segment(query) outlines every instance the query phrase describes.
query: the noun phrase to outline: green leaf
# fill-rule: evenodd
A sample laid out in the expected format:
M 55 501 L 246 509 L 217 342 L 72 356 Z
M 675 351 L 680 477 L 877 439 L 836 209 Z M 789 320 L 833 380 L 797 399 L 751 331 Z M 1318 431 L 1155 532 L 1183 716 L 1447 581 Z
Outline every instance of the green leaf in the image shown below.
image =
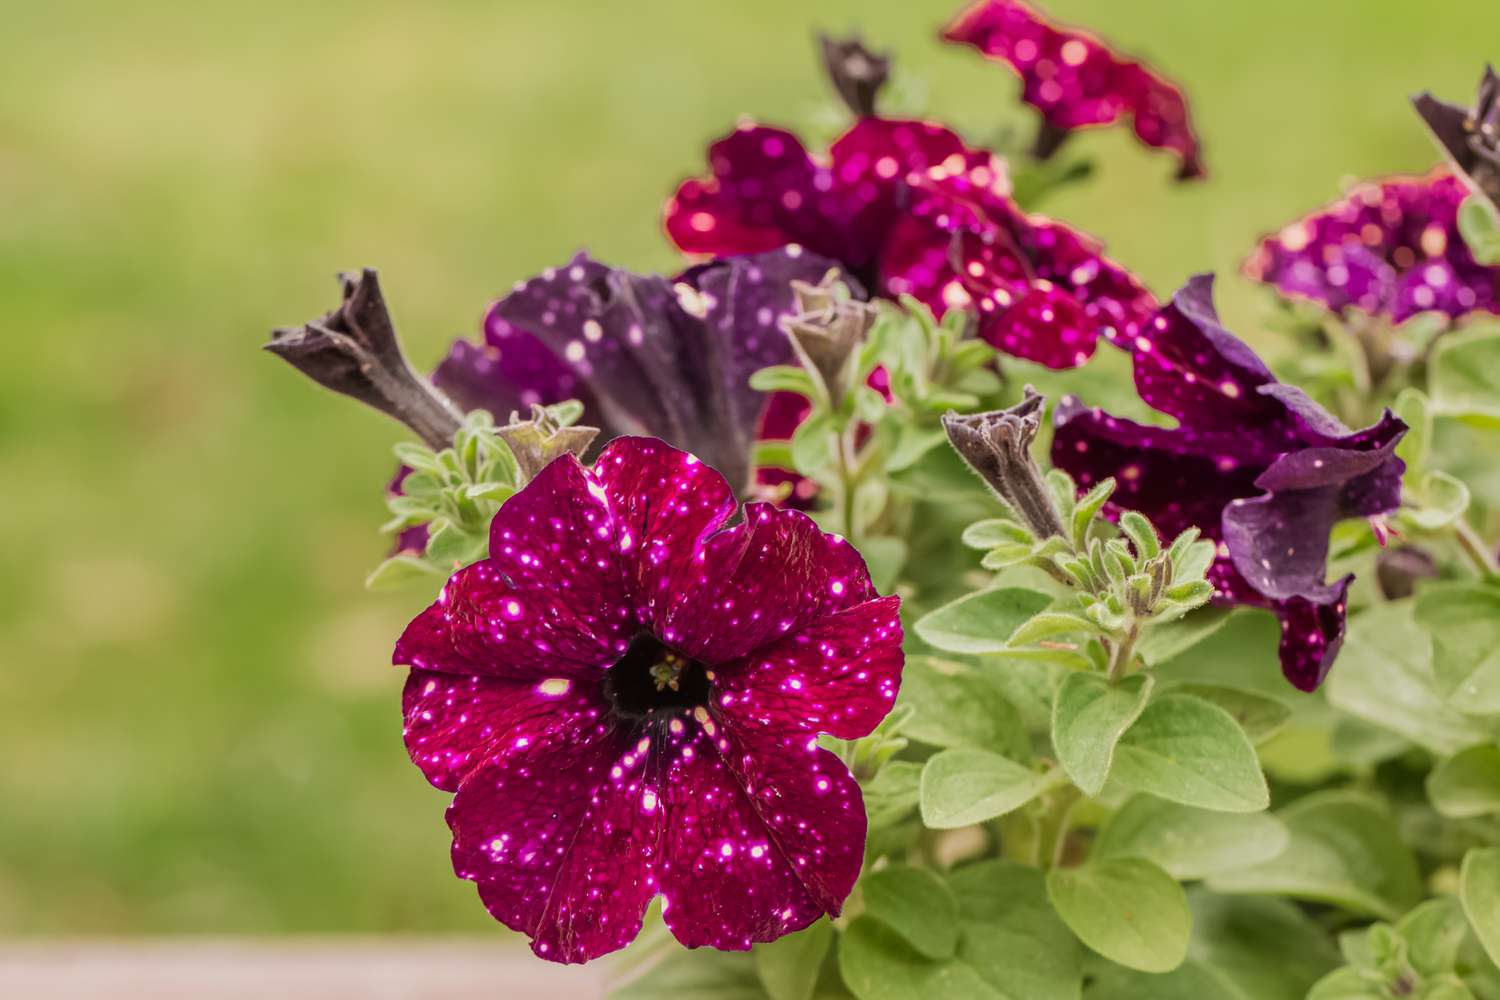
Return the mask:
M 415 471 L 434 473 L 440 473 L 442 468 L 433 450 L 423 445 L 412 442 L 400 442 L 393 447 L 393 451 L 398 462 Z
M 1150 666 L 1163 663 L 1185 653 L 1223 627 L 1233 612 L 1219 608 L 1204 608 L 1165 623 L 1152 623 L 1146 629 L 1136 651 Z
M 1184 684 L 1172 688 L 1173 692 L 1193 695 L 1211 702 L 1228 712 L 1253 743 L 1259 745 L 1278 733 L 1292 715 L 1291 709 L 1282 702 L 1266 696 L 1236 688 L 1218 685 Z
M 998 750 L 1020 760 L 1029 757 L 1030 749 L 1026 731 L 1017 711 L 995 683 L 997 671 L 933 658 L 915 656 L 908 659 L 904 669 L 899 704 L 910 706 L 916 714 L 902 727 L 902 735 L 919 742 L 943 748 L 972 748 Z
M 1002 587 L 973 593 L 932 611 L 917 621 L 914 627 L 919 637 L 936 648 L 958 653 L 987 653 L 1006 651 L 1009 638 L 1018 627 L 1051 604 L 1053 598 L 1040 592 L 1027 589 Z
M 832 415 L 827 410 L 815 410 L 794 432 L 791 445 L 791 452 L 795 470 L 805 475 L 811 475 L 831 465 L 834 459 L 834 427 Z
M 1041 640 L 1053 638 L 1057 636 L 1079 634 L 1094 635 L 1099 632 L 1093 622 L 1081 616 L 1068 612 L 1044 612 L 1033 617 L 1015 631 L 1009 638 L 1009 645 L 1014 647 L 1035 644 Z
M 763 440 L 755 442 L 753 456 L 753 464 L 758 467 L 771 467 L 789 470 L 795 469 L 795 461 L 792 454 L 790 440 Z
M 1452 896 L 1443 896 L 1423 902 L 1403 917 L 1396 925 L 1396 930 L 1406 942 L 1408 958 L 1413 968 L 1426 977 L 1453 971 L 1469 928 L 1459 900 Z
M 1141 858 L 1121 857 L 1093 861 L 1077 868 L 1057 868 L 1046 874 L 1047 893 L 1061 918 L 1087 946 L 1110 960 L 1136 970 L 1161 973 L 1177 968 L 1187 956 L 1192 917 L 1182 887 L 1156 864 Z
M 874 829 L 889 826 L 901 820 L 917 807 L 920 791 L 920 780 L 923 764 L 912 761 L 897 760 L 887 763 L 862 789 L 870 827 Z
M 1203 879 L 1217 872 L 1267 861 L 1279 854 L 1289 841 L 1289 833 L 1280 820 L 1268 813 L 1242 815 L 1195 808 L 1145 795 L 1135 795 L 1105 823 L 1094 841 L 1091 858 L 1138 857 L 1153 861 L 1179 881 Z
M 998 754 L 976 749 L 953 749 L 940 752 L 928 760 L 922 772 L 920 787 L 920 808 L 924 824 L 931 829 L 953 829 L 980 823 L 1012 811 L 1061 782 L 1064 776 L 1060 770 L 1037 772 Z
M 752 953 L 756 975 L 769 1000 L 811 1000 L 825 959 L 836 936 L 831 921 L 822 918 L 804 930 L 784 936 L 774 941 L 755 945 Z M 676 996 L 672 992 L 662 996 Z
M 430 582 L 441 579 L 442 573 L 439 569 L 427 561 L 408 555 L 398 555 L 385 560 L 366 576 L 365 585 L 371 589 L 383 589 L 404 585 L 416 580 L 422 580 Z
M 1500 713 L 1500 590 L 1483 585 L 1466 583 L 1438 583 L 1421 589 L 1415 604 L 1415 621 L 1432 635 L 1432 670 L 1437 690 L 1455 707 L 1467 714 L 1484 715 Z
M 1167 693 L 1151 703 L 1117 743 L 1112 776 L 1124 786 L 1176 802 L 1225 812 L 1257 812 L 1269 805 L 1269 793 L 1252 744 L 1233 718 L 1220 707 L 1193 695 Z
M 1089 527 L 1098 513 L 1111 496 L 1116 486 L 1115 478 L 1111 477 L 1100 482 L 1076 502 L 1071 515 L 1071 533 L 1075 549 L 1083 550 L 1087 544 Z
M 959 925 L 958 903 L 947 884 L 931 870 L 902 865 L 893 865 L 863 877 L 861 884 L 866 913 L 896 931 L 913 949 L 931 960 L 953 957 L 958 943 Z
M 893 589 L 907 560 L 908 550 L 906 542 L 900 538 L 888 536 L 880 536 L 862 539 L 857 547 L 864 558 L 873 584 L 879 592 L 886 593 Z
M 908 468 L 918 461 L 930 450 L 946 442 L 946 433 L 941 429 L 928 429 L 914 423 L 901 423 L 895 445 L 885 461 L 885 467 L 888 472 L 893 472 Z
M 1423 530 L 1436 531 L 1453 524 L 1466 513 L 1470 504 L 1470 494 L 1467 486 L 1461 481 L 1443 471 L 1432 471 L 1425 474 L 1414 492 L 1419 500 L 1416 504 L 1403 507 L 1402 514 Z
M 1119 520 L 1119 527 L 1131 540 L 1137 559 L 1150 560 L 1160 553 L 1160 542 L 1154 527 L 1145 516 L 1134 510 L 1126 510 L 1121 513 Z
M 1333 706 L 1399 735 L 1444 757 L 1489 738 L 1488 730 L 1447 703 L 1434 678 L 1433 639 L 1428 636 L 1433 610 L 1429 609 L 1426 629 L 1414 619 L 1412 601 L 1384 603 L 1377 611 L 1356 615 L 1350 622 L 1344 650 L 1324 687 Z M 1488 683 L 1479 684 L 1489 673 L 1481 650 L 1459 645 L 1480 656 L 1472 658 L 1479 675 L 1474 678 L 1476 695 L 1490 690 Z M 1444 664 L 1443 673 L 1452 675 L 1449 691 L 1463 686 L 1464 663 Z M 1466 629 L 1450 623 L 1457 631 L 1459 641 L 1467 637 Z M 1477 697 L 1477 704 L 1487 704 L 1487 697 Z M 1476 623 L 1477 630 L 1483 631 L 1483 623 Z
M 1326 931 L 1287 900 L 1218 896 L 1200 889 L 1187 893 L 1193 919 L 1188 958 L 1177 970 L 1164 974 L 1141 973 L 1118 966 L 1100 966 L 1087 1000 L 1292 1000 L 1303 997 L 1311 985 L 1338 962 L 1338 954 L 1329 941 Z
M 430 533 L 426 549 L 426 557 L 437 566 L 452 567 L 466 565 L 484 557 L 488 540 L 482 535 L 470 534 L 451 522 L 446 522 Z
M 1474 848 L 1465 855 L 1461 866 L 1459 896 L 1463 909 L 1476 936 L 1491 961 L 1500 964 L 1500 848 Z
M 1081 991 L 1082 971 L 1079 945 L 1054 912 L 1046 897 L 1040 872 L 1011 862 L 989 861 L 965 866 L 949 875 L 948 883 L 959 904 L 961 931 L 955 956 L 936 961 L 925 958 L 881 922 L 865 915 L 854 920 L 841 937 L 838 958 L 843 982 L 858 1000 L 1078 1000 Z
M 1416 388 L 1406 387 L 1398 394 L 1394 406 L 1395 413 L 1409 428 L 1397 446 L 1396 453 L 1406 464 L 1406 478 L 1408 482 L 1424 473 L 1431 454 L 1433 427 L 1430 403 L 1427 396 Z
M 1500 748 L 1493 744 L 1485 744 L 1466 749 L 1455 756 L 1439 763 L 1427 776 L 1426 787 L 1429 800 L 1440 814 L 1451 819 L 1471 818 L 1500 812 Z
M 1428 385 L 1435 414 L 1463 418 L 1486 426 L 1500 420 L 1500 333 L 1490 329 L 1476 329 L 1448 335 L 1438 341 L 1430 364 Z
M 808 399 L 818 398 L 812 377 L 804 368 L 796 365 L 777 365 L 758 370 L 750 376 L 749 383 L 752 388 L 762 392 L 775 392 L 782 391 L 794 393 Z
M 1026 544 L 1029 548 L 1034 539 L 1030 531 L 1014 521 L 1006 518 L 992 518 L 975 522 L 967 526 L 962 533 L 961 540 L 965 546 L 980 550 L 987 550 L 1003 544 L 1018 543 Z
M 1495 206 L 1486 197 L 1476 193 L 1470 193 L 1460 205 L 1457 215 L 1458 228 L 1469 251 L 1478 264 L 1488 266 L 1500 264 L 1500 222 L 1497 218 Z
M 1058 759 L 1070 778 L 1086 795 L 1095 796 L 1102 790 L 1109 772 L 1117 741 L 1140 716 L 1146 707 L 1155 679 L 1148 674 L 1136 674 L 1112 685 L 1102 674 L 1078 672 L 1065 676 L 1055 698 L 1052 725 L 1052 741 Z
M 1354 792 L 1326 791 L 1304 797 L 1277 813 L 1291 835 L 1283 852 L 1263 863 L 1212 875 L 1207 884 L 1216 892 L 1282 895 L 1335 905 L 1354 912 L 1392 920 L 1411 907 L 1421 896 L 1423 886 L 1415 857 L 1400 837 L 1393 820 L 1376 801 Z

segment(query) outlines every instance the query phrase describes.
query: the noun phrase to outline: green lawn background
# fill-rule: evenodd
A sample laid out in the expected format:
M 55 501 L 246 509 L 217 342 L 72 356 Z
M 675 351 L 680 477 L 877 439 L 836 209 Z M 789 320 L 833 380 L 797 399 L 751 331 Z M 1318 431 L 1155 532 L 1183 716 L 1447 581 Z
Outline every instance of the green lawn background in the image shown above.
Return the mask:
M 659 233 L 659 205 L 682 175 L 700 170 L 703 144 L 743 115 L 802 124 L 825 98 L 808 32 L 860 24 L 927 85 L 931 113 L 983 130 L 1008 121 L 1031 127 L 1010 74 L 933 37 L 953 8 L 939 2 L 508 2 L 2 3 L 0 7 L 0 799 L 0 933 L 272 932 L 479 929 L 490 925 L 470 887 L 449 875 L 444 801 L 407 762 L 399 737 L 400 672 L 387 665 L 392 640 L 428 594 L 369 595 L 360 582 L 382 549 L 375 534 L 396 426 L 314 389 L 258 349 L 271 326 L 306 320 L 334 302 L 336 268 L 378 265 L 412 356 L 427 366 L 512 283 L 585 247 L 613 264 L 669 270 L 675 257 Z M 1048 211 L 1099 235 L 1163 294 L 1194 270 L 1220 270 L 1225 312 L 1252 337 L 1261 299 L 1233 272 L 1255 237 L 1335 195 L 1351 177 L 1425 169 L 1436 157 L 1404 99 L 1425 85 L 1454 98 L 1469 95 L 1484 58 L 1500 58 L 1500 7 L 1486 0 L 1264 0 L 1254 3 L 1054 1 L 1051 10 L 1153 60 L 1188 89 L 1213 179 L 1189 188 L 1170 184 L 1171 164 L 1112 129 L 1077 140 L 1106 164 L 1099 182 L 1055 199 Z

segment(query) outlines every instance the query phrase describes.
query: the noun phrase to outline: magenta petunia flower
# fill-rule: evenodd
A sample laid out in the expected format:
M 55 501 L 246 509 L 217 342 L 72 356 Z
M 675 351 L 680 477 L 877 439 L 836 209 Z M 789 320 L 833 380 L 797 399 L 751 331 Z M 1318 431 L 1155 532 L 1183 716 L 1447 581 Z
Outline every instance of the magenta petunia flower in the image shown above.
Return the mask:
M 1352 308 L 1400 322 L 1420 312 L 1435 310 L 1455 319 L 1473 311 L 1500 312 L 1500 267 L 1479 265 L 1474 259 L 1457 229 L 1457 209 L 1470 192 L 1466 184 L 1443 167 L 1424 177 L 1399 177 L 1357 185 L 1345 197 L 1265 238 L 1243 268 L 1249 277 L 1275 286 L 1283 294 L 1313 300 L 1337 312 Z
M 1330 530 L 1339 518 L 1377 516 L 1398 508 L 1403 464 L 1393 453 L 1407 426 L 1388 411 L 1371 427 L 1352 432 L 1296 388 L 1278 382 L 1251 349 L 1221 327 L 1212 302 L 1212 277 L 1194 277 L 1138 336 L 1133 348 L 1135 383 L 1143 401 L 1179 422 L 1175 428 L 1141 425 L 1064 398 L 1057 409 L 1052 461 L 1086 487 L 1112 475 L 1117 482 L 1112 509 L 1139 509 L 1168 537 L 1192 526 L 1219 543 L 1219 555 L 1209 574 L 1220 603 L 1268 607 L 1282 619 L 1281 664 L 1288 681 L 1302 690 L 1315 690 L 1330 669 L 1343 639 L 1347 591 L 1352 575 L 1328 584 L 1325 578 Z
M 981 0 L 961 13 L 941 34 L 945 41 L 971 45 L 988 57 L 1008 64 L 1022 80 L 1022 99 L 1042 113 L 1045 127 L 1037 153 L 1045 159 L 1073 129 L 1111 124 L 1129 115 L 1136 135 L 1145 145 L 1174 152 L 1180 159 L 1179 179 L 1204 177 L 1199 141 L 1193 130 L 1185 98 L 1179 88 L 1143 64 L 1118 53 L 1090 33 L 1053 23 L 1033 8 L 1016 0 Z
M 896 224 L 883 261 L 883 278 L 890 292 L 911 294 L 941 313 L 943 306 L 972 303 L 978 316 L 978 335 L 1000 351 L 1057 369 L 1076 367 L 1091 358 L 1099 336 L 1127 343 L 1154 314 L 1158 302 L 1136 277 L 1103 254 L 1099 242 L 1047 217 L 1025 214 L 1009 197 L 974 179 L 989 176 L 990 154 L 971 154 L 965 169 L 934 168 L 911 177 L 911 211 Z
M 1004 161 L 987 152 L 969 149 L 951 132 L 929 123 L 865 118 L 830 146 L 828 165 L 818 162 L 789 132 L 748 124 L 709 148 L 713 177 L 685 181 L 666 208 L 666 232 L 685 252 L 739 253 L 792 242 L 833 258 L 882 295 L 911 294 L 939 313 L 978 303 L 981 335 L 1000 350 L 1054 367 L 1071 367 L 1089 358 L 1099 336 L 1130 336 L 1135 325 L 1149 318 L 1157 304 L 1138 280 L 1104 256 L 1097 242 L 1055 221 L 1025 215 L 1012 201 Z
M 837 756 L 817 746 L 818 733 L 851 739 L 869 734 L 895 702 L 903 662 L 898 598 L 876 595 L 861 557 L 846 541 L 820 531 L 805 514 L 752 502 L 731 527 L 736 500 L 726 479 L 691 455 L 653 439 L 625 437 L 608 444 L 591 469 L 569 456 L 555 461 L 499 509 L 491 527 L 490 557 L 455 573 L 435 603 L 412 622 L 397 644 L 393 661 L 413 667 L 404 696 L 405 739 L 412 758 L 435 786 L 456 793 L 448 813 L 455 873 L 478 883 L 481 899 L 498 921 L 529 936 L 536 954 L 560 962 L 583 962 L 630 943 L 652 898 L 661 894 L 666 925 L 684 945 L 743 950 L 838 913 L 860 870 L 867 824 L 859 787 Z

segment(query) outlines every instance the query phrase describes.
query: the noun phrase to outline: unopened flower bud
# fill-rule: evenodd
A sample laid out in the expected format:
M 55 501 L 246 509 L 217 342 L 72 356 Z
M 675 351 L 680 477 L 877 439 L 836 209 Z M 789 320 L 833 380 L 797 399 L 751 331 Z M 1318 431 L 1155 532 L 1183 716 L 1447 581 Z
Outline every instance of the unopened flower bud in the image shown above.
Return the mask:
M 832 407 L 837 408 L 851 388 L 850 363 L 857 349 L 875 323 L 878 313 L 872 304 L 851 299 L 839 284 L 837 270 L 831 270 L 817 286 L 796 280 L 792 282 L 798 313 L 781 321 L 782 329 L 787 333 L 801 364 L 823 384 Z
M 1428 92 L 1412 97 L 1413 104 L 1433 135 L 1461 173 L 1467 176 L 1478 191 L 1500 208 L 1500 78 L 1490 66 L 1486 66 L 1472 108 L 1437 100 Z
M 842 39 L 820 34 L 820 40 L 825 68 L 838 94 L 854 115 L 861 118 L 875 116 L 878 94 L 889 77 L 891 60 L 889 53 L 876 53 L 867 48 L 857 34 Z
M 512 413 L 507 425 L 496 428 L 496 432 L 508 445 L 516 460 L 523 483 L 528 482 L 552 461 L 562 455 L 570 453 L 581 457 L 598 434 L 599 428 L 575 425 L 569 426 L 560 425 L 544 407 L 533 404 L 530 417 L 524 420 L 516 413 Z
M 1050 493 L 1029 449 L 1039 429 L 1046 398 L 1027 386 L 1023 402 L 1005 410 L 965 415 L 950 411 L 942 417 L 942 424 L 951 444 L 958 453 L 1007 505 L 1019 515 L 1038 539 L 1064 535 L 1064 530 Z
M 322 318 L 298 328 L 277 328 L 265 347 L 326 388 L 357 399 L 405 424 L 435 451 L 449 446 L 461 424 L 462 414 L 425 379 L 415 373 L 404 356 L 373 268 L 358 274 L 340 274 L 344 298 L 339 306 Z
M 1382 593 L 1389 601 L 1410 597 L 1414 592 L 1418 581 L 1425 578 L 1434 578 L 1438 576 L 1438 568 L 1434 559 L 1426 550 L 1413 546 L 1404 546 L 1400 548 L 1383 550 L 1376 558 L 1376 575 Z

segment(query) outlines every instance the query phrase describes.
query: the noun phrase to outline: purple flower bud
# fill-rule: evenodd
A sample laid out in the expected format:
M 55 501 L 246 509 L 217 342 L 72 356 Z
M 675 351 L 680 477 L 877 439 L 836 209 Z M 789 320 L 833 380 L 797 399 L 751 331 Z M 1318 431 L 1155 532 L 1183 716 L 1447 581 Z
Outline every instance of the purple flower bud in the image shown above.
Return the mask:
M 836 91 L 856 118 L 871 117 L 876 114 L 877 98 L 889 75 L 891 62 L 890 53 L 877 53 L 867 48 L 857 34 L 842 38 L 835 38 L 825 34 L 819 37 L 824 66 Z
M 462 416 L 453 405 L 412 370 L 401 349 L 374 270 L 366 268 L 361 274 L 340 274 L 344 299 L 338 307 L 322 318 L 298 328 L 278 328 L 266 348 L 324 387 L 359 400 L 407 425 L 427 444 L 437 450 L 451 445 Z
M 1467 107 L 1437 100 L 1428 91 L 1413 97 L 1412 102 L 1434 137 L 1460 173 L 1468 177 L 1476 189 L 1500 209 L 1500 78 L 1491 66 L 1486 65 L 1473 106 Z

